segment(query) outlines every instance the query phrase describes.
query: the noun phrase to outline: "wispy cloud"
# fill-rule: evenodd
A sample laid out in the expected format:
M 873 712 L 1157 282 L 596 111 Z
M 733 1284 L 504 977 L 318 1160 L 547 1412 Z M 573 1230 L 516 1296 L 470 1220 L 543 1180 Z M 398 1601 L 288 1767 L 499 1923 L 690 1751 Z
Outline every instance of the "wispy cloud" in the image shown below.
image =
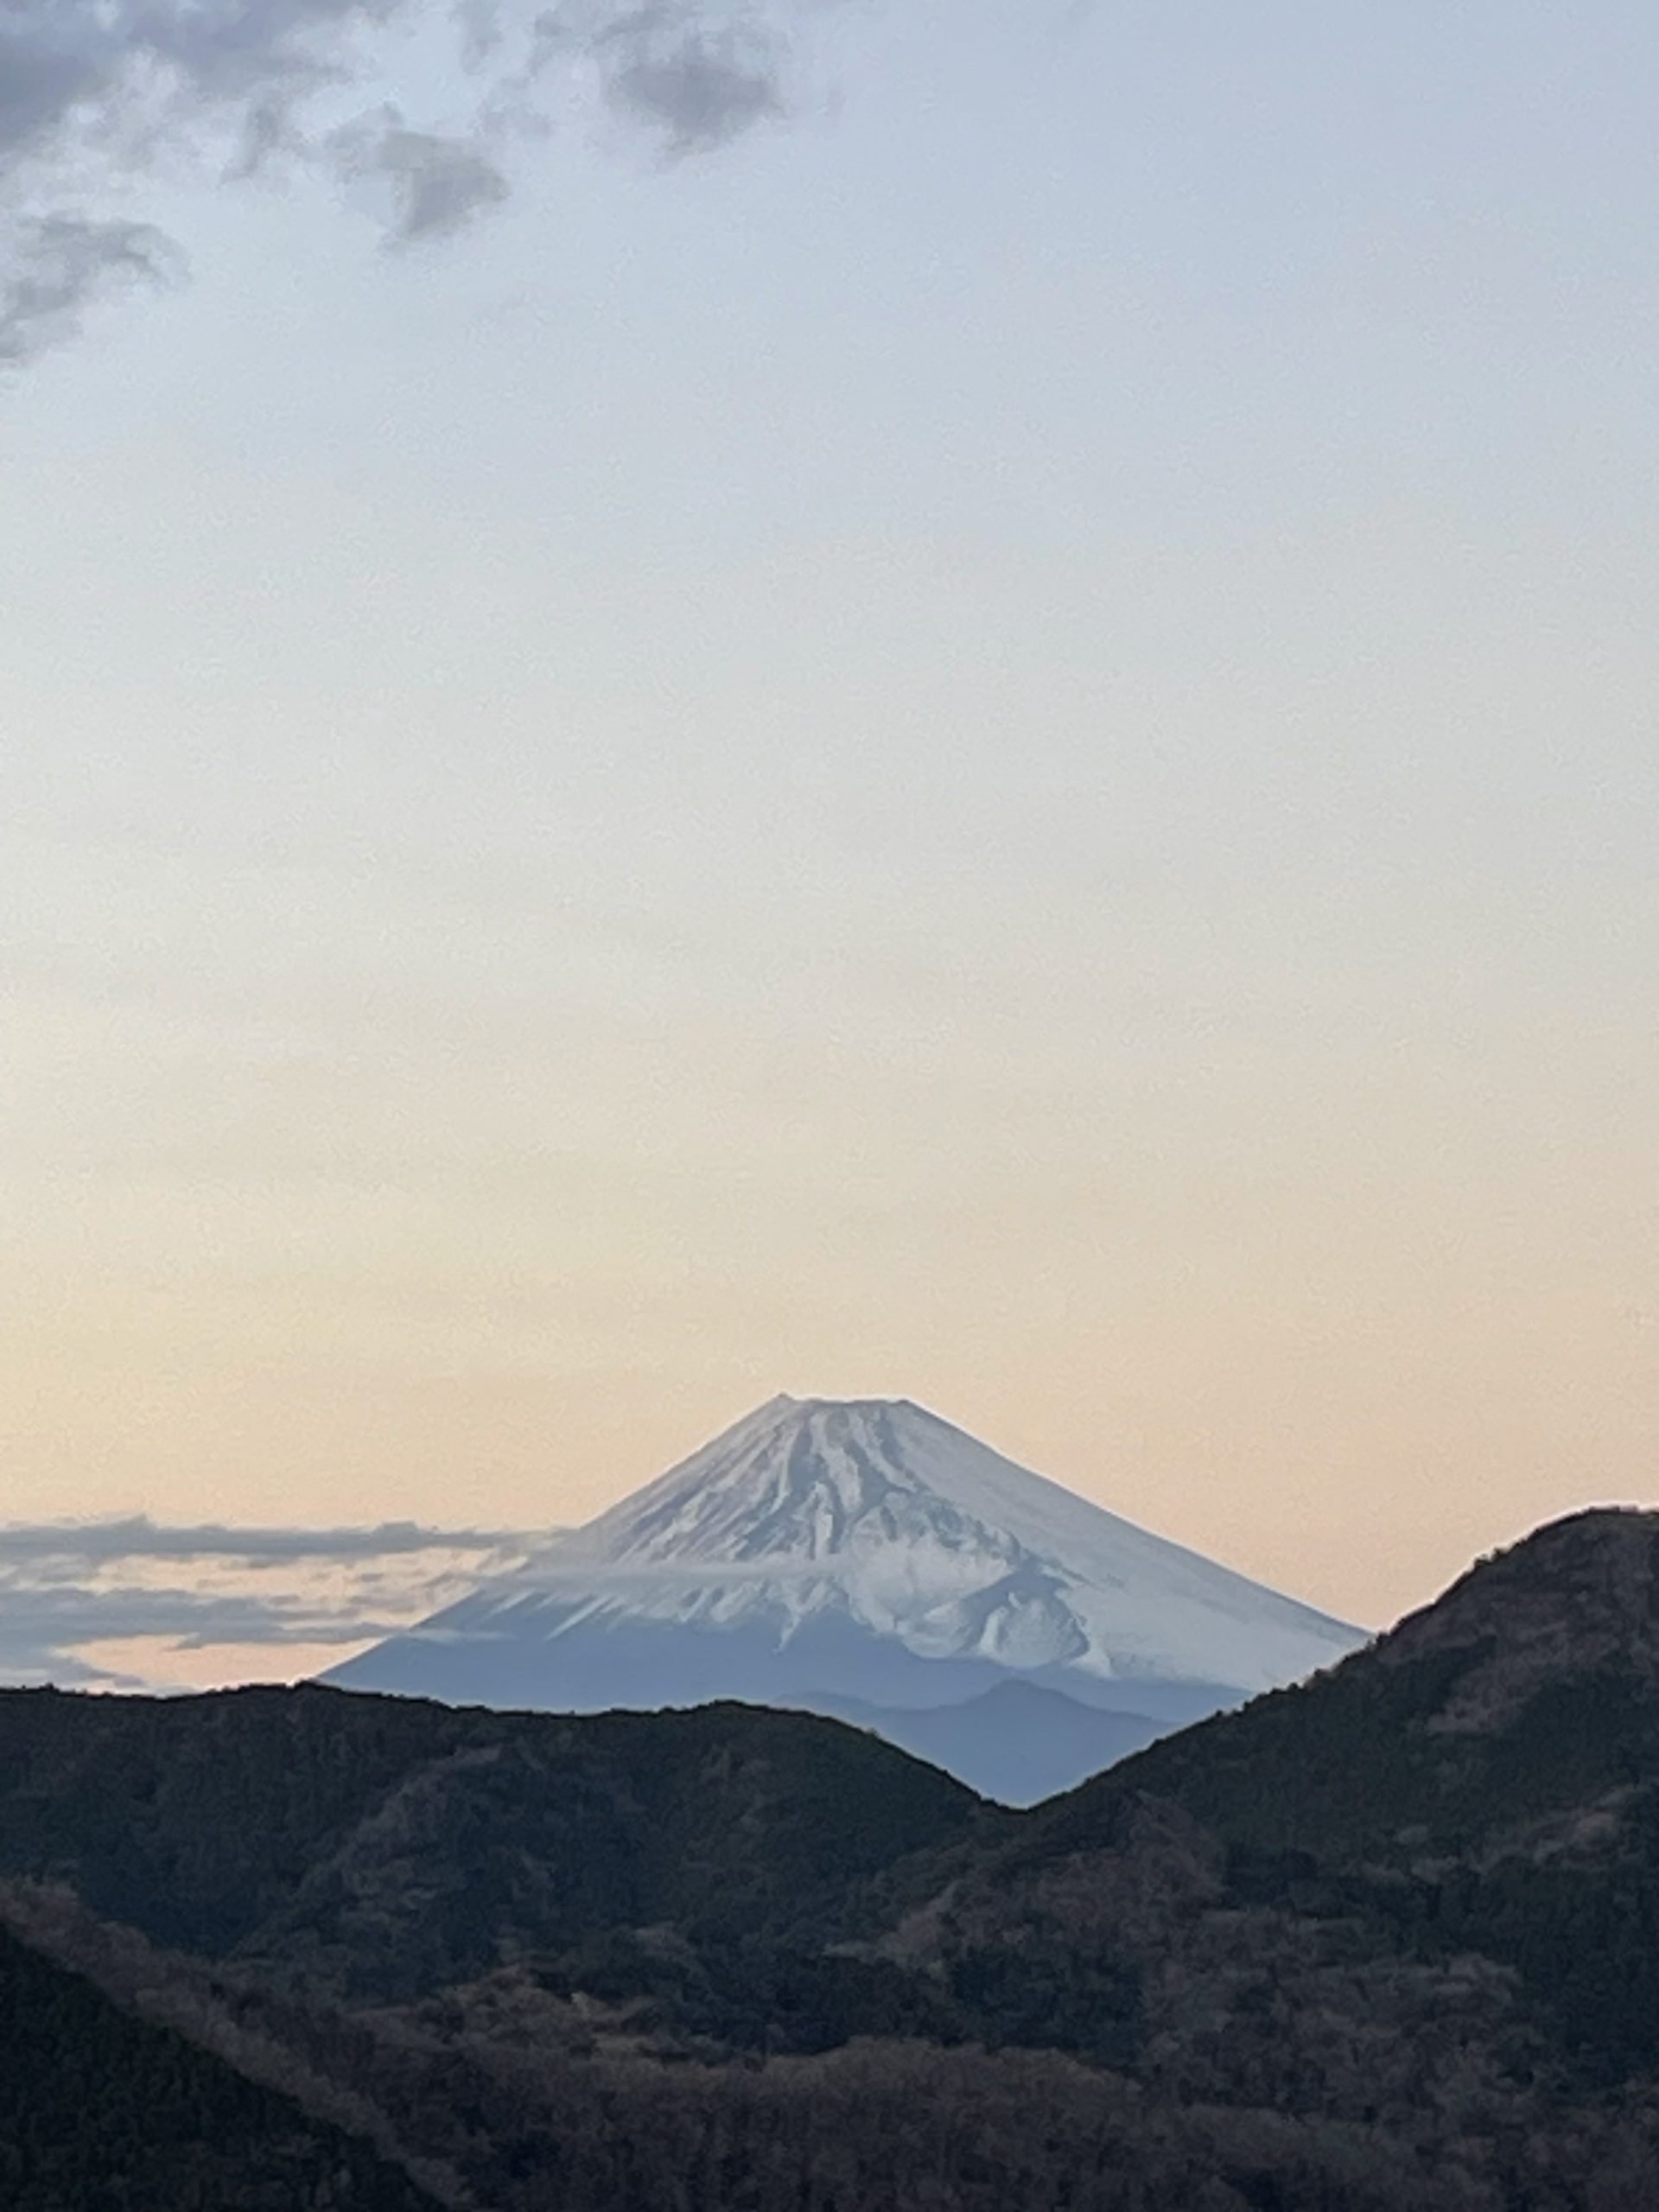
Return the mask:
M 322 1529 L 239 1527 L 218 1523 L 167 1527 L 143 1516 L 130 1518 L 0 1525 L 0 1569 L 20 1560 L 48 1559 L 99 1564 L 137 1558 L 176 1560 L 227 1559 L 252 1563 L 269 1560 L 356 1560 L 435 1551 L 489 1553 L 521 1547 L 528 1540 L 519 1532 L 467 1529 L 446 1530 L 408 1522 Z
M 788 24 L 806 0 L 776 0 L 765 16 L 739 0 L 0 0 L 0 366 L 22 365 L 75 331 L 86 310 L 110 290 L 176 274 L 183 257 L 143 216 L 143 193 L 151 178 L 190 172 L 235 184 L 279 164 L 304 162 L 343 179 L 374 177 L 388 188 L 387 241 L 404 245 L 452 235 L 508 194 L 512 156 L 550 130 L 561 83 L 586 79 L 622 118 L 677 156 L 709 151 L 787 111 Z M 448 43 L 442 115 L 410 116 L 390 84 L 389 35 L 408 30 Z
M 269 1652 L 278 1673 L 285 1654 L 354 1645 L 399 1630 L 487 1579 L 517 1569 L 550 1533 L 436 1529 L 405 1522 L 321 1529 L 162 1525 L 139 1516 L 128 1519 L 0 1526 L 0 1681 L 129 1688 L 154 1680 L 189 1680 L 191 1654 Z M 126 1667 L 113 1666 L 105 1655 L 117 1647 L 137 1656 Z M 154 1653 L 156 1672 L 145 1672 L 145 1653 Z

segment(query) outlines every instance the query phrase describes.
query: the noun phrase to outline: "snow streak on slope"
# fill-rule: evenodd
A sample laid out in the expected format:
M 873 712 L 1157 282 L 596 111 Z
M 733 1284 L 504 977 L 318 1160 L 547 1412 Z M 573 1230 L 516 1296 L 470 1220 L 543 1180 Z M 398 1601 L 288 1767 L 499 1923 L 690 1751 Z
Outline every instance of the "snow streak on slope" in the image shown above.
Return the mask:
M 1356 1630 L 1144 1531 L 1017 1465 L 910 1402 L 779 1399 L 753 1413 L 677 1467 L 551 1547 L 508 1585 L 493 1585 L 429 1623 L 427 1633 L 444 1643 L 485 1637 L 544 1643 L 623 1627 L 746 1631 L 778 1650 L 839 1626 L 896 1646 L 916 1659 L 960 1662 L 1077 1683 L 1187 1681 L 1253 1692 L 1293 1680 L 1334 1661 L 1363 1640 Z M 374 1686 L 374 1669 L 357 1662 L 339 1677 Z

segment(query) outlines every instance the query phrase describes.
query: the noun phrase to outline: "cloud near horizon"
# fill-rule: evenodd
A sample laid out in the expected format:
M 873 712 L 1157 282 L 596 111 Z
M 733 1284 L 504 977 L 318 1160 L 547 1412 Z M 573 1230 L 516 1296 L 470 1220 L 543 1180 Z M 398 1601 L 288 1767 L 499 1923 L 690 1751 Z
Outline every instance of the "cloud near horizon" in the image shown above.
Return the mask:
M 396 1632 L 489 1578 L 514 1570 L 552 1532 L 435 1529 L 407 1522 L 319 1529 L 161 1525 L 142 1516 L 112 1520 L 0 1526 L 0 1683 L 137 1689 L 190 1675 L 178 1655 L 350 1647 Z M 137 1647 L 137 1669 L 112 1666 L 99 1656 L 99 1648 Z M 170 1662 L 153 1677 L 142 1669 L 146 1649 Z
M 182 251 L 143 216 L 146 181 L 192 170 L 232 183 L 284 163 L 313 165 L 341 181 L 369 179 L 385 188 L 386 243 L 403 246 L 452 234 L 509 194 L 511 152 L 548 131 L 556 86 L 576 74 L 617 114 L 674 157 L 710 151 L 786 111 L 787 35 L 733 0 L 0 0 L 0 368 L 23 366 L 76 333 L 86 310 L 112 290 L 172 280 L 184 269 Z M 387 35 L 440 30 L 450 48 L 443 81 L 459 97 L 442 118 L 411 118 L 388 82 Z

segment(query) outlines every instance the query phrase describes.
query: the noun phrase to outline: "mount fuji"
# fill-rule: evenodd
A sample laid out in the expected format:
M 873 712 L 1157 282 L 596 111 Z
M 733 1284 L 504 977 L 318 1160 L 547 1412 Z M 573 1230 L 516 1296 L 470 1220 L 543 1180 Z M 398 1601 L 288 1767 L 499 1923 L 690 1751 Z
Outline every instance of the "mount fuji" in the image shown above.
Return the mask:
M 693 1705 L 721 1699 L 812 1708 L 869 1727 L 1006 1802 L 1029 1802 L 1076 1782 L 1173 1728 L 1329 1666 L 1364 1641 L 1362 1632 L 1151 1534 L 1020 1466 L 911 1402 L 776 1398 L 648 1485 L 538 1552 L 524 1567 L 336 1669 L 325 1679 L 344 1688 L 555 1711 Z

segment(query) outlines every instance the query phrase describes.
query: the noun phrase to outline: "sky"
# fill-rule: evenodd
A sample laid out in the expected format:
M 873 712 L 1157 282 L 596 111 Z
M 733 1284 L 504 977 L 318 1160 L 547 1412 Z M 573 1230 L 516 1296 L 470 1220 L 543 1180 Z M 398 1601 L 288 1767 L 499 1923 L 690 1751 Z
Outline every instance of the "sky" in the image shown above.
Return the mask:
M 1659 196 L 1651 143 L 1659 16 L 1642 5 L 940 0 L 596 0 L 550 11 L 283 0 L 151 9 L 6 0 L 0 45 L 0 1521 L 332 1531 L 416 1523 L 421 1590 L 612 1501 L 773 1393 L 907 1395 L 1126 1516 L 1366 1625 L 1425 1600 L 1480 1552 L 1578 1504 L 1659 1493 L 1659 535 L 1655 532 Z M 121 1586 L 247 1594 L 210 1545 L 161 1568 L 140 1542 Z

